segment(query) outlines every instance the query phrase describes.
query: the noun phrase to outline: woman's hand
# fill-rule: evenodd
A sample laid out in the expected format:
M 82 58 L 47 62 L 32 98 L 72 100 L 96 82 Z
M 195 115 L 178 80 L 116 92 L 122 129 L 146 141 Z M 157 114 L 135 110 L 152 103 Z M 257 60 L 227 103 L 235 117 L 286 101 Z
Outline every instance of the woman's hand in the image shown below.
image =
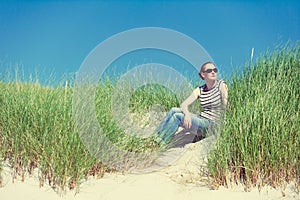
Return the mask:
M 187 129 L 191 128 L 192 123 L 190 114 L 186 114 L 184 118 L 184 127 Z
M 200 92 L 199 88 L 196 88 L 190 95 L 180 106 L 182 113 L 183 111 L 184 116 L 184 120 L 183 124 L 185 128 L 189 129 L 192 125 L 190 112 L 188 110 L 188 106 L 194 102 L 198 97 L 199 95 L 198 93 Z

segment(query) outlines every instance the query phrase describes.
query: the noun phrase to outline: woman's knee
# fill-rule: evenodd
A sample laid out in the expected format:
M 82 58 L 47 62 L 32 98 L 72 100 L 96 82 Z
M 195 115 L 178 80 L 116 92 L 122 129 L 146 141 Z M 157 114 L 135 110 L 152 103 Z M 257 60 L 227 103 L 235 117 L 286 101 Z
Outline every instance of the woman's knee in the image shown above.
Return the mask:
M 172 107 L 169 112 L 172 113 L 181 113 L 182 112 L 180 108 L 174 107 Z
M 180 112 L 176 113 L 174 113 L 173 116 L 177 121 L 178 119 L 178 122 L 179 124 L 183 122 L 184 118 L 184 114 L 182 112 L 178 113 Z

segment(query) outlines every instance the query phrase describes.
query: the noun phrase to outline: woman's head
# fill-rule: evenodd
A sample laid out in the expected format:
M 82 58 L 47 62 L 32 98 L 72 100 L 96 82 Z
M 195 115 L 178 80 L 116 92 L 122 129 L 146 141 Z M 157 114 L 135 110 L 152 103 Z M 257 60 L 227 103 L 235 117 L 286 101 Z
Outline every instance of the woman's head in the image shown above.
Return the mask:
M 213 62 L 207 62 L 202 65 L 200 70 L 199 73 L 200 78 L 204 80 L 208 78 L 211 79 L 216 79 L 217 77 L 217 73 L 218 71 Z

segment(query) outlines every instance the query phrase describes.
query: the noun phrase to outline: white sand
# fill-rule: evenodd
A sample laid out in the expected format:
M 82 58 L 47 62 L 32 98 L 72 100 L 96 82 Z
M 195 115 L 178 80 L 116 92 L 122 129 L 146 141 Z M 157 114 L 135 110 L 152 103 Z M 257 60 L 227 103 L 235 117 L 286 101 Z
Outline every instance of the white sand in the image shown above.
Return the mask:
M 202 141 L 195 144 L 189 144 L 184 147 L 185 153 L 174 163 L 170 166 L 155 172 L 135 174 L 106 174 L 102 179 L 96 179 L 92 178 L 80 185 L 80 191 L 76 195 L 74 191 L 68 192 L 62 196 L 56 193 L 53 189 L 46 185 L 40 189 L 37 175 L 31 177 L 27 177 L 24 183 L 17 179 L 13 184 L 10 174 L 9 168 L 4 168 L 4 187 L 0 188 L 0 200 L 13 200 L 17 199 L 26 200 L 60 200 L 64 199 L 73 200 L 132 200 L 141 199 L 146 200 L 151 199 L 164 200 L 223 199 L 238 200 L 245 199 L 243 200 L 268 199 L 272 200 L 281 199 L 300 199 L 299 195 L 294 192 L 293 184 L 289 185 L 285 191 L 285 197 L 282 196 L 282 191 L 278 189 L 276 190 L 269 187 L 264 187 L 260 193 L 256 187 L 249 192 L 245 192 L 243 186 L 235 186 L 230 189 L 221 187 L 217 190 L 211 190 L 207 185 L 207 179 L 199 166 L 203 165 L 205 157 L 205 151 L 208 148 L 207 141 Z M 178 147 L 172 150 L 175 154 L 182 151 L 182 148 Z

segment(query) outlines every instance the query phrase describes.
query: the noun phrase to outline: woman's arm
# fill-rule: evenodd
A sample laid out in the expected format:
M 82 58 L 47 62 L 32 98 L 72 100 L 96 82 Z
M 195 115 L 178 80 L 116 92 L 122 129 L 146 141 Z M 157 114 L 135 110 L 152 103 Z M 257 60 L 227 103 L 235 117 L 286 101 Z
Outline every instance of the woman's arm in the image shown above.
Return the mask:
M 220 84 L 220 90 L 222 98 L 222 102 L 225 107 L 228 107 L 229 106 L 228 99 L 228 88 L 226 83 L 225 82 L 222 82 L 221 86 Z
M 199 95 L 200 91 L 199 88 L 196 88 L 188 98 L 182 102 L 180 106 L 181 110 L 185 116 L 184 119 L 184 124 L 185 128 L 190 128 L 192 124 L 191 123 L 191 118 L 190 113 L 188 109 L 188 106 L 192 104 L 196 99 L 197 101 L 197 99 L 200 94 Z

